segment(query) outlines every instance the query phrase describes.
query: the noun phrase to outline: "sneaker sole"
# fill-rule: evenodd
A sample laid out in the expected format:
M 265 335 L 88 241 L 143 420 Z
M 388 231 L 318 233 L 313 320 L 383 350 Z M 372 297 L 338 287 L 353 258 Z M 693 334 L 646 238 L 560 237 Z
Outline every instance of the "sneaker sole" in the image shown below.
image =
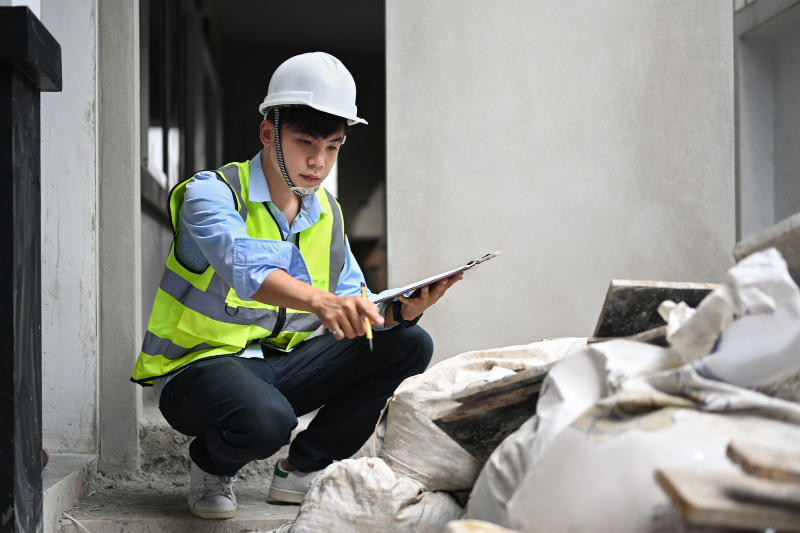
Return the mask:
M 268 493 L 268 502 L 273 501 L 289 503 L 301 504 L 305 497 L 305 493 L 271 487 Z
M 192 514 L 198 517 L 205 519 L 227 519 L 235 517 L 236 512 L 236 508 L 229 510 L 215 511 L 199 509 L 192 507 L 190 510 Z

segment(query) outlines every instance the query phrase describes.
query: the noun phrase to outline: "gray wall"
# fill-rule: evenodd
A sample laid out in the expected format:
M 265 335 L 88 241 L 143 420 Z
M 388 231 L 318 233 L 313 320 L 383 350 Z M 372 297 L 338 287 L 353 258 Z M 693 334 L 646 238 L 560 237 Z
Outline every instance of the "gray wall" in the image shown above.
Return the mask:
M 42 345 L 43 441 L 52 451 L 95 452 L 97 439 L 98 269 L 97 148 L 96 5 L 93 0 L 77 0 L 67 3 L 56 0 L 44 0 L 41 6 L 43 22 L 61 45 L 63 82 L 63 92 L 42 94 Z
M 388 0 L 387 7 L 387 177 L 389 285 L 396 286 L 452 266 L 490 250 L 501 249 L 506 255 L 472 272 L 422 319 L 436 340 L 436 360 L 467 350 L 529 342 L 545 337 L 591 334 L 610 278 L 717 281 L 730 264 L 735 232 L 734 200 L 732 8 L 730 1 L 574 1 Z

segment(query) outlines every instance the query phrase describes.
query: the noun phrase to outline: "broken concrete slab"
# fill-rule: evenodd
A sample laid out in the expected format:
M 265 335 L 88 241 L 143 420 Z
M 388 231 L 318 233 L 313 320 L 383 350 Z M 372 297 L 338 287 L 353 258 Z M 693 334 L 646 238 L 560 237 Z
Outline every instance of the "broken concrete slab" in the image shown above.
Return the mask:
M 665 300 L 671 300 L 677 303 L 682 301 L 691 307 L 695 307 L 718 285 L 711 283 L 676 282 L 661 281 L 611 280 L 593 336 L 596 339 L 628 337 L 666 324 L 657 311 L 659 304 Z
M 743 258 L 755 252 L 774 246 L 779 250 L 788 264 L 789 272 L 796 283 L 800 284 L 800 213 L 797 213 L 758 233 L 742 240 L 736 244 L 733 253 L 734 257 L 737 262 Z

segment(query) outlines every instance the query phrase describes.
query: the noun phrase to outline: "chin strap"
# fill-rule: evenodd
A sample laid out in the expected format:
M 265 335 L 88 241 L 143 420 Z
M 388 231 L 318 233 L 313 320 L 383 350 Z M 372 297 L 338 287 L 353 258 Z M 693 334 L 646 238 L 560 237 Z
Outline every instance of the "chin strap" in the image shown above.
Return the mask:
M 274 139 L 278 164 L 283 178 L 292 192 L 299 197 L 306 197 L 315 194 L 319 188 L 319 186 L 311 187 L 298 187 L 294 185 L 287 173 L 284 161 L 280 138 L 280 107 L 276 106 L 274 109 Z

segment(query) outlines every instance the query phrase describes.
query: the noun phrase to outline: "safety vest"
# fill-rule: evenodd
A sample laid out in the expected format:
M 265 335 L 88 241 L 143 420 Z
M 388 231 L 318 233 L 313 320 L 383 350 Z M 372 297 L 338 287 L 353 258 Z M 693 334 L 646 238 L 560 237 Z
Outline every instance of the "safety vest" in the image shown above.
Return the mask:
M 182 263 L 175 253 L 175 238 L 166 261 L 166 266 L 154 301 L 141 351 L 136 362 L 131 380 L 142 385 L 151 385 L 153 378 L 170 374 L 190 363 L 204 358 L 241 353 L 246 346 L 254 342 L 268 343 L 282 349 L 290 349 L 309 337 L 321 324 L 317 316 L 309 312 L 279 307 L 239 298 L 233 288 L 209 266 L 199 272 Z M 322 208 L 319 221 L 296 235 L 293 244 L 298 247 L 305 262 L 314 287 L 334 293 L 344 264 L 346 251 L 342 213 L 337 199 L 321 187 L 315 194 Z M 268 240 L 282 240 L 284 236 L 266 203 L 249 202 L 249 162 L 228 164 L 217 171 L 218 178 L 229 186 L 237 210 L 245 223 L 250 237 Z M 176 237 L 179 224 L 179 212 L 190 178 L 174 186 L 169 197 L 169 209 L 173 231 Z

